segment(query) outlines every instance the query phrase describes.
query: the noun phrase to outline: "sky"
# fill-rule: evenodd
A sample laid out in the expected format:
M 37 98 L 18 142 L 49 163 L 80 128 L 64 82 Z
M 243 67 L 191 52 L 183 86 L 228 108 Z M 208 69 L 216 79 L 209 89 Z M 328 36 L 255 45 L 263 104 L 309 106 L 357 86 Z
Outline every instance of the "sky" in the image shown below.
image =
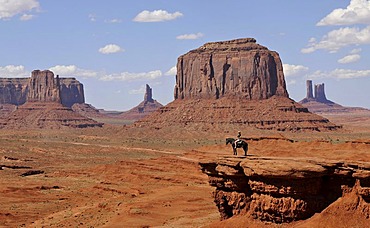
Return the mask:
M 286 0 L 282 1 L 270 0 L 230 0 L 226 1 L 212 0 L 188 0 L 184 1 L 166 0 L 77 0 L 52 1 L 48 0 L 0 0 L 0 77 L 29 77 L 33 69 L 50 70 L 62 77 L 75 77 L 84 85 L 86 102 L 100 109 L 123 111 L 135 106 L 143 100 L 145 84 L 149 84 L 153 89 L 153 98 L 165 105 L 173 100 L 177 60 L 179 56 L 210 42 L 252 37 L 260 44 L 280 54 L 283 64 L 289 96 L 298 102 L 306 96 L 306 79 L 312 79 L 314 84 L 325 83 L 326 98 L 342 105 L 370 108 L 370 0 L 316 0 L 308 1 Z

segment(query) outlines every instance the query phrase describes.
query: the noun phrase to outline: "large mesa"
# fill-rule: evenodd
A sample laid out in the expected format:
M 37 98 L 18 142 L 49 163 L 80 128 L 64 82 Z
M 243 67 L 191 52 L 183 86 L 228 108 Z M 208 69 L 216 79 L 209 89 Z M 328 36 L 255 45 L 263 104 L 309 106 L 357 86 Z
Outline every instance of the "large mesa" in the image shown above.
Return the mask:
M 2 80 L 7 83 L 1 89 L 2 94 L 7 94 L 2 101 L 11 106 L 13 101 L 17 104 L 15 111 L 11 112 L 7 115 L 0 118 L 0 128 L 16 129 L 33 128 L 53 128 L 57 129 L 67 127 L 79 128 L 90 127 L 101 127 L 103 124 L 75 113 L 69 106 L 71 103 L 84 101 L 83 96 L 82 84 L 76 87 L 76 83 L 70 83 L 76 79 L 67 79 L 68 83 L 61 85 L 61 80 L 58 76 L 54 78 L 54 73 L 48 70 L 42 71 L 36 69 L 28 80 L 23 79 L 15 86 L 11 85 L 12 80 Z M 78 95 L 76 96 L 70 95 L 73 93 Z M 71 99 L 67 99 L 63 101 L 67 97 L 71 97 Z M 76 90 L 70 88 L 80 88 Z
M 284 77 L 282 63 L 278 53 L 256 43 L 256 39 L 250 38 L 207 43 L 202 46 L 183 55 L 178 58 L 176 81 L 174 93 L 174 101 L 136 123 L 135 127 L 150 127 L 155 129 L 184 128 L 188 129 L 218 132 L 227 132 L 243 128 L 256 128 L 266 130 L 293 131 L 302 130 L 333 130 L 339 127 L 323 117 L 310 113 L 307 109 L 289 98 Z
M 207 43 L 202 46 L 183 55 L 178 58 L 176 82 L 174 95 L 175 99 L 196 98 L 209 98 L 232 97 L 244 98 L 252 100 L 266 99 L 275 95 L 288 97 L 284 77 L 282 64 L 278 53 L 274 51 L 270 51 L 265 47 L 256 43 L 256 40 L 252 38 L 245 38 L 228 41 Z

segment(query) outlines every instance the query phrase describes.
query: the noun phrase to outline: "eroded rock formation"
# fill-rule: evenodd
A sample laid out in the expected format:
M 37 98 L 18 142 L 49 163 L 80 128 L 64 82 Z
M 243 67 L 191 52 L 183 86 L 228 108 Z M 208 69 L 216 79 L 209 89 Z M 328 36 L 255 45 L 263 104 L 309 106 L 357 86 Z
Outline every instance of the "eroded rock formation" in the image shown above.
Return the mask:
M 61 86 L 60 80 L 58 76 L 54 78 L 54 73 L 48 70 L 44 71 L 34 70 L 24 90 L 27 94 L 25 103 L 19 106 L 17 106 L 15 111 L 8 113 L 8 115 L 0 119 L 0 128 L 17 129 L 40 128 L 55 128 L 57 129 L 65 127 L 83 128 L 86 127 L 101 127 L 103 124 L 82 116 L 76 113 L 69 107 L 63 106 L 61 92 L 63 88 L 73 88 L 70 83 Z M 18 94 L 23 94 L 23 90 L 18 89 Z M 70 91 L 70 89 L 65 89 L 66 91 Z
M 0 78 L 0 104 L 4 104 L 21 105 L 27 101 L 27 97 L 30 96 L 29 99 L 32 100 L 37 97 L 33 96 L 48 96 L 50 100 L 50 98 L 52 91 L 44 91 L 45 95 L 38 94 L 38 90 L 43 90 L 46 88 L 50 88 L 45 84 L 47 83 L 51 85 L 56 79 L 50 81 L 51 74 L 54 74 L 50 71 L 41 71 L 37 70 L 37 71 L 32 72 L 31 78 Z M 59 78 L 59 82 L 60 92 L 59 96 L 62 104 L 67 107 L 71 107 L 73 104 L 77 103 L 81 104 L 85 102 L 83 86 L 79 81 L 74 78 Z M 31 79 L 35 76 L 42 74 L 49 75 L 49 80 L 45 79 L 39 79 L 40 80 L 46 80 L 42 81 L 36 82 L 38 79 Z M 33 83 L 39 83 L 39 88 L 33 88 L 33 92 L 29 93 L 30 89 L 30 85 L 33 85 Z
M 207 43 L 202 46 L 183 55 L 178 58 L 175 91 L 175 99 L 198 98 L 209 98 L 232 97 L 245 98 L 249 100 L 255 100 L 266 99 L 275 95 L 279 96 L 288 97 L 285 82 L 281 60 L 277 52 L 271 51 L 265 47 L 256 43 L 256 40 L 252 38 L 246 38 L 220 42 Z
M 320 131 L 325 130 L 334 130 L 341 127 L 331 123 L 325 118 L 311 113 L 306 109 L 289 98 L 286 88 L 281 61 L 277 52 L 271 51 L 265 47 L 257 44 L 255 39 L 248 38 L 228 41 L 208 43 L 197 49 L 193 50 L 178 58 L 175 91 L 174 95 L 175 100 L 151 115 L 137 122 L 136 127 L 143 127 L 150 126 L 156 129 L 168 128 L 173 127 L 199 131 L 199 129 L 226 132 L 231 130 L 252 127 L 267 130 L 289 131 L 310 130 Z
M 263 157 L 225 157 L 214 161 L 207 161 L 199 163 L 203 172 L 209 176 L 209 181 L 210 185 L 215 187 L 214 198 L 222 219 L 226 219 L 239 214 L 247 214 L 264 221 L 279 223 L 289 222 L 308 218 L 314 214 L 320 212 L 325 208 L 336 200 L 351 187 L 355 185 L 356 180 L 361 182 L 361 197 L 367 200 L 370 196 L 370 163 L 362 162 L 353 162 L 331 161 L 314 158 L 285 158 Z M 367 219 L 370 215 L 370 211 L 368 206 L 368 210 L 364 212 Z
M 59 75 L 55 79 L 53 72 L 48 70 L 42 71 L 38 70 L 34 70 L 29 81 L 28 85 L 27 102 L 56 102 L 61 103 L 60 92 L 60 86 Z
M 307 80 L 306 83 L 307 94 L 305 98 L 298 102 L 301 104 L 305 107 L 311 112 L 318 113 L 318 114 L 333 113 L 352 113 L 350 112 L 357 113 L 370 112 L 370 110 L 364 109 L 365 108 L 353 107 L 345 107 L 332 101 L 328 99 L 327 98 L 325 92 L 325 87 L 324 83 L 320 84 L 315 84 L 314 87 L 314 96 L 312 93 L 312 88 L 313 88 L 311 80 Z
M 152 88 L 147 84 L 146 83 L 146 88 L 144 96 L 144 99 L 140 104 L 133 108 L 128 111 L 124 112 L 118 116 L 120 117 L 118 118 L 129 120 L 133 120 L 133 121 L 141 119 L 163 106 L 162 104 L 161 104 L 157 101 L 153 99 L 152 94 Z

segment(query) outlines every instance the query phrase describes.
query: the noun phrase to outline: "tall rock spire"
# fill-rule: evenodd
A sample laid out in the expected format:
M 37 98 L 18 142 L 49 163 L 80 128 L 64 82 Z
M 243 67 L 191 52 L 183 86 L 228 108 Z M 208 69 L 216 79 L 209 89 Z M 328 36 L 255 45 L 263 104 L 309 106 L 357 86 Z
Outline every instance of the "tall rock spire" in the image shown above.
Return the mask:
M 151 103 L 155 101 L 153 100 L 152 95 L 152 89 L 147 83 L 146 85 L 146 91 L 144 97 L 144 103 L 146 103 L 151 102 Z
M 324 83 L 320 84 L 316 84 L 315 87 L 315 100 L 318 102 L 324 103 L 328 101 L 326 97 L 325 92 Z
M 306 98 L 308 99 L 312 99 L 314 98 L 313 93 L 312 80 L 307 80 L 306 83 L 307 93 Z

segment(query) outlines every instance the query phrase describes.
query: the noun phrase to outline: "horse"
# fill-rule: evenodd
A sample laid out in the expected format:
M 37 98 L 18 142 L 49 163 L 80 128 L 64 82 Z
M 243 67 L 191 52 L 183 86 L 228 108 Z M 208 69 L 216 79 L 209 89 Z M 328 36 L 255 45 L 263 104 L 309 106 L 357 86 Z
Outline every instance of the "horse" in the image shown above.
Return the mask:
M 243 140 L 241 140 L 237 143 L 235 143 L 236 141 L 236 139 L 232 138 L 226 138 L 226 145 L 228 145 L 230 143 L 233 149 L 234 156 L 235 155 L 237 155 L 237 148 L 243 148 L 244 152 L 245 152 L 245 156 L 247 156 L 248 147 L 248 143 Z

